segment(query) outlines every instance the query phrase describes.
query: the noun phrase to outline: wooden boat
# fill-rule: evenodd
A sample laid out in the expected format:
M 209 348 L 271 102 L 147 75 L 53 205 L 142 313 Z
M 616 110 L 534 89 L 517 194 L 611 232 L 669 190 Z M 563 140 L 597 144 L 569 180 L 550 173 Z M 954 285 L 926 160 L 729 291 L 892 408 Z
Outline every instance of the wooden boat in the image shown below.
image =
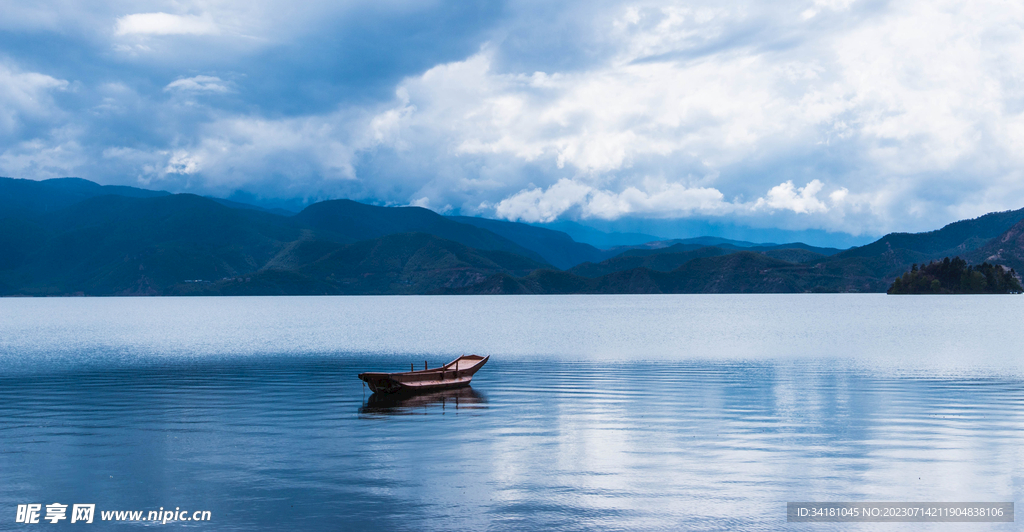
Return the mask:
M 396 373 L 364 372 L 357 376 L 364 381 L 374 393 L 410 393 L 460 387 L 469 385 L 474 374 L 486 363 L 489 358 L 476 355 L 465 355 L 445 365 L 437 368 L 428 369 L 424 362 L 424 370 Z

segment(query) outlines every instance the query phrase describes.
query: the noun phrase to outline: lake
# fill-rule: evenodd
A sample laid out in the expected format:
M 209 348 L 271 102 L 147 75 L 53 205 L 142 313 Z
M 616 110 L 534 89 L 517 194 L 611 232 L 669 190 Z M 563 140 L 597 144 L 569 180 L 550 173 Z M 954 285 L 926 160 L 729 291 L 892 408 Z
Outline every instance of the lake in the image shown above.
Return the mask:
M 1024 298 L 1009 296 L 908 296 L 816 294 L 798 295 L 139 298 L 0 299 L 0 529 L 35 529 L 15 522 L 17 505 L 62 503 L 95 503 L 95 521 L 84 530 L 124 529 L 153 523 L 102 521 L 101 511 L 209 510 L 210 522 L 173 521 L 165 526 L 213 530 L 779 530 L 1018 530 L 1016 523 L 786 523 L 787 501 L 1018 501 L 1024 493 Z M 354 375 L 367 370 L 401 371 L 428 361 L 432 367 L 468 353 L 492 356 L 469 389 L 399 400 L 371 395 Z

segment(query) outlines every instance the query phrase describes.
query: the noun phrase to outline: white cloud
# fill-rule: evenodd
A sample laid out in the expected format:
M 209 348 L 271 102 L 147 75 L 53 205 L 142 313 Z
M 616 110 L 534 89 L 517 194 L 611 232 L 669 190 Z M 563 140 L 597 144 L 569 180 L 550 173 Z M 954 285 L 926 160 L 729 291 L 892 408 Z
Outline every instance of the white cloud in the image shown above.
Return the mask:
M 856 0 L 814 0 L 814 6 L 802 12 L 800 17 L 806 20 L 814 17 L 823 10 L 844 11 L 849 9 L 850 7 Z
M 611 220 L 630 215 L 643 217 L 676 218 L 698 215 L 716 217 L 726 215 L 750 217 L 766 211 L 780 210 L 802 215 L 823 214 L 846 208 L 856 209 L 869 198 L 850 198 L 848 189 L 840 188 L 829 194 L 829 204 L 816 197 L 825 185 L 815 179 L 798 189 L 791 180 L 770 188 L 766 195 L 752 202 L 726 201 L 720 190 L 710 187 L 686 187 L 680 184 L 648 179 L 642 184 L 643 190 L 632 185 L 619 192 L 601 189 L 570 179 L 562 179 L 546 189 L 531 186 L 506 198 L 494 205 L 494 212 L 501 218 L 531 222 L 552 222 L 569 212 L 582 219 L 595 218 Z
M 492 54 L 486 50 L 466 60 L 437 67 L 418 78 L 407 80 L 402 86 L 416 112 L 405 115 L 412 128 L 426 125 L 450 136 L 457 154 L 507 154 L 529 161 L 547 157 L 559 168 L 567 166 L 585 172 L 612 172 L 630 167 L 636 157 L 666 155 L 679 152 L 699 153 L 703 159 L 723 163 L 734 162 L 751 151 L 767 136 L 782 133 L 801 118 L 802 108 L 776 109 L 780 104 L 761 80 L 759 69 L 770 68 L 756 59 L 742 59 L 685 68 L 669 63 L 619 65 L 573 74 L 500 74 L 491 72 Z
M 256 188 L 285 197 L 305 196 L 318 197 L 323 195 L 315 190 L 333 190 L 331 183 L 351 181 L 355 176 L 353 165 L 354 149 L 342 139 L 346 133 L 338 129 L 346 120 L 337 114 L 328 116 L 270 120 L 253 117 L 235 117 L 216 120 L 204 126 L 197 142 L 169 152 L 161 152 L 157 155 L 165 161 L 156 179 L 169 184 L 183 179 L 186 187 L 226 195 L 242 187 Z
M 568 210 L 585 202 L 589 199 L 594 190 L 590 187 L 564 178 L 550 187 L 546 191 L 536 188 L 522 191 L 500 202 L 495 208 L 495 213 L 501 218 L 531 222 L 552 222 Z
M 76 175 L 75 170 L 87 166 L 90 161 L 88 155 L 78 141 L 83 132 L 72 126 L 53 128 L 44 137 L 28 140 L 5 146 L 0 153 L 0 175 L 16 177 L 30 177 L 34 179 L 43 179 Z
M 168 91 L 197 92 L 208 92 L 223 93 L 232 92 L 228 82 L 223 81 L 219 77 L 211 76 L 199 75 L 188 78 L 180 78 L 168 84 L 163 90 Z
M 769 190 L 766 198 L 759 199 L 756 204 L 757 207 L 766 207 L 772 209 L 782 209 L 804 214 L 828 211 L 828 207 L 816 197 L 823 187 L 823 183 L 816 179 L 808 183 L 802 188 L 796 189 L 792 181 L 788 181 L 778 185 Z M 841 191 L 836 191 L 834 199 L 842 199 L 846 195 Z
M 723 194 L 714 188 L 687 188 L 678 184 L 663 184 L 654 190 L 642 191 L 635 187 L 629 187 L 618 193 L 597 189 L 591 186 L 568 179 L 562 179 L 545 190 L 534 188 L 521 191 L 499 202 L 495 207 L 495 213 L 501 218 L 531 222 L 551 222 L 573 209 L 577 209 L 581 218 L 613 219 L 632 214 L 660 217 L 677 217 L 699 214 L 718 215 L 733 210 L 734 206 L 723 201 Z
M 199 158 L 184 151 L 180 150 L 173 153 L 164 170 L 165 173 L 172 174 L 181 174 L 185 175 L 197 173 L 200 169 L 200 162 Z
M 200 16 L 190 15 L 176 15 L 160 12 L 154 13 L 141 13 L 126 15 L 117 19 L 115 29 L 115 34 L 120 36 L 127 35 L 214 35 L 219 33 L 220 29 L 210 16 L 206 14 Z
M 24 72 L 0 63 L 0 135 L 15 133 L 22 125 L 26 119 L 35 119 L 49 117 L 59 112 L 50 95 L 50 91 L 67 89 L 69 82 L 36 72 Z

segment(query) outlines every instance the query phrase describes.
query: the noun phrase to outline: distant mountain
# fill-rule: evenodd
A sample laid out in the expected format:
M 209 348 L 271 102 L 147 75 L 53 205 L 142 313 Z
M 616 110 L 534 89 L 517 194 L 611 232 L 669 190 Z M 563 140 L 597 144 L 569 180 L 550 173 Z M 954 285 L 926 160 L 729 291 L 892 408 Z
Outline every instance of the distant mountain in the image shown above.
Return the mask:
M 641 218 L 627 215 L 614 220 L 590 219 L 578 222 L 562 221 L 539 225 L 569 233 L 577 242 L 586 242 L 602 249 L 623 245 L 636 245 L 658 240 L 683 239 L 694 237 L 708 239 L 704 245 L 717 245 L 723 243 L 709 240 L 717 238 L 734 242 L 767 243 L 804 242 L 813 246 L 832 247 L 844 249 L 868 243 L 875 239 L 864 236 L 855 236 L 845 233 L 835 233 L 822 230 L 786 230 L 774 228 L 757 228 L 731 222 L 724 219 L 701 219 L 697 218 L 665 219 Z M 623 240 L 609 242 L 609 235 Z M 640 238 L 634 239 L 622 238 L 630 235 Z
M 675 249 L 675 252 L 629 254 L 625 253 L 598 263 L 584 263 L 567 270 L 568 273 L 588 278 L 595 278 L 617 272 L 638 268 L 644 268 L 652 270 L 665 272 L 674 270 L 694 259 L 699 258 L 724 255 L 735 253 L 735 250 L 728 250 L 718 247 L 705 246 L 692 249 L 682 243 L 667 249 Z
M 1002 265 L 1014 269 L 1018 275 L 1024 274 L 1024 219 L 1014 225 L 1005 232 L 974 251 L 967 253 L 965 259 L 974 264 L 985 262 Z
M 885 291 L 894 279 L 910 269 L 913 264 L 922 264 L 948 257 L 962 256 L 966 258 L 973 257 L 973 252 L 986 245 L 994 238 L 1004 233 L 1024 218 L 1024 209 L 1009 211 L 987 214 L 978 218 L 951 223 L 939 230 L 922 233 L 891 233 L 872 243 L 837 253 L 829 257 L 808 262 L 807 265 L 827 271 L 850 282 L 840 285 L 840 290 L 875 291 Z
M 489 230 L 539 254 L 550 264 L 560 269 L 567 270 L 580 266 L 593 277 L 599 269 L 595 263 L 615 261 L 615 265 L 605 269 L 605 273 L 620 270 L 631 261 L 614 260 L 620 257 L 643 256 L 667 253 L 678 253 L 694 251 L 710 247 L 718 247 L 723 253 L 709 252 L 692 256 L 705 256 L 742 250 L 758 251 L 774 257 L 797 262 L 806 262 L 837 253 L 840 249 L 815 247 L 801 243 L 779 244 L 762 244 L 715 237 L 701 237 L 684 239 L 656 240 L 640 244 L 616 246 L 608 249 L 599 249 L 587 244 L 576 242 L 567 233 L 520 223 L 472 217 L 450 216 L 452 220 Z M 668 271 L 676 266 L 668 267 L 689 255 L 645 263 L 645 267 L 661 271 Z M 639 266 L 644 261 L 632 261 Z M 583 263 L 592 263 L 589 267 Z
M 1024 209 L 986 214 L 977 218 L 951 223 L 938 230 L 922 233 L 891 233 L 870 244 L 853 248 L 836 254 L 834 258 L 841 259 L 859 257 L 885 257 L 895 250 L 904 250 L 909 254 L 914 254 L 922 258 L 919 262 L 930 260 L 938 260 L 946 256 L 955 256 L 965 254 L 981 247 L 990 240 L 1002 234 L 1024 218 Z
M 169 293 L 183 295 L 258 295 L 325 294 L 374 295 L 389 294 L 430 294 L 475 284 L 497 274 L 520 276 L 544 266 L 527 258 L 506 252 L 477 250 L 461 244 L 423 233 L 401 233 L 348 245 L 319 241 L 301 241 L 277 258 L 275 264 L 245 276 L 208 283 L 181 283 L 171 287 Z M 280 268 L 286 261 L 288 268 Z
M 457 216 L 450 216 L 449 219 L 461 223 L 475 226 L 499 235 L 535 252 L 556 268 L 566 269 L 586 261 L 599 261 L 613 255 L 588 244 L 576 242 L 567 233 L 521 223 L 473 217 Z
M 542 263 L 546 261 L 541 255 L 506 238 L 484 229 L 454 221 L 427 209 L 416 207 L 383 207 L 368 205 L 348 200 L 330 200 L 311 205 L 292 218 L 295 223 L 331 234 L 341 242 L 350 242 L 378 238 L 386 235 L 411 232 L 426 233 L 482 250 L 498 250 L 518 254 Z
M 940 230 L 916 234 L 892 233 L 868 245 L 840 252 L 827 248 L 788 248 L 791 244 L 772 246 L 747 246 L 736 252 L 722 244 L 710 248 L 692 244 L 679 243 L 666 247 L 645 246 L 650 249 L 629 249 L 616 257 L 596 264 L 586 263 L 557 274 L 537 271 L 521 279 L 510 279 L 499 276 L 474 286 L 459 289 L 457 293 L 496 293 L 502 286 L 516 293 L 675 293 L 812 292 L 885 292 L 894 279 L 908 270 L 915 263 L 925 263 L 948 256 L 963 255 L 976 262 L 985 261 L 1006 265 L 1020 272 L 1024 264 L 1024 209 L 987 215 L 950 224 Z M 825 257 L 814 249 L 832 254 Z
M 755 252 L 744 251 L 724 255 L 696 258 L 669 272 L 658 271 L 643 267 L 622 270 L 590 279 L 570 272 L 556 272 L 548 270 L 537 270 L 524 277 L 515 278 L 505 274 L 496 275 L 476 285 L 447 290 L 454 294 L 570 294 L 593 293 L 765 293 L 864 291 L 884 291 L 885 287 L 874 281 L 863 285 L 856 280 L 852 283 L 833 273 L 779 260 Z
M 232 209 L 205 198 L 184 194 L 147 198 L 104 196 L 92 198 L 34 220 L 0 219 L 0 244 L 6 249 L 0 267 L 0 288 L 6 295 L 72 295 L 275 294 L 346 294 L 427 293 L 478 282 L 498 272 L 522 276 L 547 264 L 502 250 L 482 250 L 422 233 L 395 234 L 345 245 L 287 218 L 250 209 Z
M 699 237 L 680 239 L 674 239 L 662 241 L 658 247 L 666 247 L 666 245 L 670 245 L 678 243 L 689 244 L 697 244 L 707 246 L 714 246 L 727 245 L 739 248 L 745 248 L 759 246 L 774 246 L 777 244 L 771 243 L 757 243 L 710 236 Z M 652 243 L 646 244 L 650 246 L 657 243 Z
M 671 271 L 696 258 L 726 255 L 742 251 L 751 251 L 760 253 L 768 257 L 794 263 L 803 263 L 825 258 L 826 254 L 818 253 L 809 250 L 816 249 L 831 255 L 839 251 L 831 248 L 816 248 L 802 244 L 772 245 L 761 245 L 743 242 L 743 247 L 731 244 L 729 240 L 712 237 L 708 239 L 694 239 L 663 241 L 635 247 L 630 247 L 614 257 L 597 263 L 587 262 L 566 270 L 570 273 L 584 277 L 591 278 L 640 267 L 663 272 Z M 709 246 L 701 244 L 708 241 L 721 243 L 715 246 Z M 653 244 L 667 244 L 677 242 L 664 248 Z M 624 248 L 614 248 L 609 252 Z
M 269 208 L 246 203 L 208 196 L 203 196 L 222 205 L 232 208 L 253 210 L 275 214 L 281 216 L 290 217 L 298 213 L 278 208 Z
M 701 237 L 682 239 L 663 239 L 636 244 L 616 246 L 608 249 L 608 251 L 618 254 L 631 251 L 640 252 L 650 252 L 655 253 L 668 248 L 681 245 L 686 247 L 687 250 L 692 249 L 699 249 L 700 247 L 717 246 L 726 248 L 739 249 L 761 245 L 772 246 L 775 244 L 759 244 L 750 242 L 733 240 L 717 237 L 706 237 Z
M 619 252 L 619 256 L 626 255 L 638 256 L 694 250 L 710 246 L 739 251 L 744 250 L 763 252 L 785 250 L 803 250 L 819 256 L 830 256 L 842 251 L 835 248 L 823 248 L 800 243 L 772 244 L 761 244 L 710 237 L 688 239 L 680 239 L 652 242 L 637 246 L 623 246 L 610 249 L 609 252 Z
M 554 222 L 533 225 L 563 232 L 567 234 L 577 242 L 589 244 L 600 249 L 607 249 L 618 246 L 643 244 L 647 242 L 665 240 L 666 238 L 642 233 L 605 232 L 571 221 L 558 221 Z
M 749 251 L 742 251 L 728 255 L 694 260 L 663 276 L 660 285 L 663 293 L 781 293 L 835 290 L 827 276 L 807 268 Z
M 797 248 L 789 248 L 782 247 L 773 249 L 758 249 L 757 251 L 766 256 L 785 261 L 795 263 L 805 263 L 819 260 L 827 256 L 809 250 Z
M 186 279 L 218 279 L 256 270 L 281 250 L 286 242 L 300 238 L 302 230 L 282 222 L 284 218 L 256 211 L 227 208 L 207 199 L 192 195 L 181 194 L 146 198 L 115 196 L 94 197 L 31 221 L 22 220 L 0 225 L 0 241 L 12 242 L 7 269 L 0 274 L 5 285 L 19 288 L 14 293 L 56 295 L 80 292 L 97 295 L 154 295 L 163 293 L 166 287 Z M 18 238 L 21 231 L 32 233 L 32 238 Z
M 125 187 L 107 187 L 74 178 L 40 181 L 0 178 L 0 295 L 158 295 L 520 293 L 710 293 L 785 292 L 882 292 L 911 266 L 958 255 L 976 264 L 985 261 L 1024 270 L 1024 209 L 991 214 L 951 224 L 939 230 L 920 234 L 893 233 L 865 246 L 842 251 L 799 244 L 760 244 L 714 237 L 657 241 L 605 251 L 578 242 L 562 232 L 499 220 L 443 216 L 418 207 L 380 207 L 344 200 L 320 202 L 292 216 L 233 201 Z
M 116 195 L 128 197 L 153 197 L 170 195 L 168 192 L 148 190 L 123 186 L 103 186 L 85 179 L 73 178 L 59 178 L 40 181 L 0 177 L 0 217 L 10 217 L 57 211 L 89 198 L 105 195 Z

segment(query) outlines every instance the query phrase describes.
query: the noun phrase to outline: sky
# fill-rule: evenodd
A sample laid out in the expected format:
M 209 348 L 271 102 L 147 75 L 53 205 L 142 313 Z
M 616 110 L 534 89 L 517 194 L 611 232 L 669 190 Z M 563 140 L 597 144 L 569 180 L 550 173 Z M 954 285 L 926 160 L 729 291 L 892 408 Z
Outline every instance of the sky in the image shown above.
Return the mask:
M 866 240 L 893 231 L 924 231 L 987 212 L 1024 208 L 1024 3 L 1005 1 L 952 2 L 940 0 L 665 1 L 413 0 L 270 2 L 266 1 L 38 2 L 0 2 L 0 176 L 33 179 L 74 176 L 98 182 L 257 201 L 352 199 L 384 205 L 419 205 L 439 212 L 539 223 L 573 221 L 605 228 L 755 228 Z

